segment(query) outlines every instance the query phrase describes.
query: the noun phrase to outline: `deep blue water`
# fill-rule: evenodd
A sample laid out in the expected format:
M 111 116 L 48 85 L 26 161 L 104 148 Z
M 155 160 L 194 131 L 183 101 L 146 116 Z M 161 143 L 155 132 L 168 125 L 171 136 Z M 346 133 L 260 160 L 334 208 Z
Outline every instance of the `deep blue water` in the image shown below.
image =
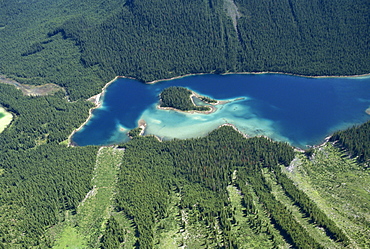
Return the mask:
M 117 80 L 108 87 L 103 97 L 103 103 L 101 107 L 93 111 L 93 116 L 85 126 L 72 137 L 73 142 L 79 145 L 107 145 L 128 140 L 126 135 L 127 131 L 138 126 L 138 119 L 144 119 L 147 124 L 146 134 L 154 134 L 164 139 L 197 137 L 203 136 L 223 123 L 230 123 L 236 125 L 239 130 L 251 136 L 260 135 L 265 135 L 280 141 L 286 141 L 295 146 L 303 148 L 307 145 L 314 145 L 322 142 L 325 137 L 337 130 L 346 128 L 370 120 L 370 115 L 366 114 L 365 110 L 370 107 L 370 77 L 344 78 L 310 78 L 277 74 L 243 74 L 215 75 L 211 74 L 190 76 L 168 81 L 163 81 L 151 85 L 141 83 L 135 80 L 122 78 Z M 181 113 L 169 110 L 158 110 L 156 106 L 159 100 L 158 96 L 161 90 L 170 86 L 181 86 L 186 87 L 200 94 L 219 100 L 229 100 L 227 104 L 218 105 L 216 112 L 208 115 Z M 242 100 L 234 100 L 242 97 Z

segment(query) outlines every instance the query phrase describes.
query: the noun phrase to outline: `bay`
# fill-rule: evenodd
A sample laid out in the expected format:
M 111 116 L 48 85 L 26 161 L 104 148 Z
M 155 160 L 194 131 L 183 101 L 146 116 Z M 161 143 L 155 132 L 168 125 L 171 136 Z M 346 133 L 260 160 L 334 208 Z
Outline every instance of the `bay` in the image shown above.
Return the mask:
M 264 135 L 278 141 L 285 141 L 296 147 L 304 148 L 308 145 L 315 145 L 321 143 L 325 137 L 338 130 L 370 120 L 370 116 L 365 111 L 370 105 L 370 77 L 341 77 L 313 78 L 279 74 L 231 74 L 223 75 L 207 74 L 205 75 L 194 75 L 166 81 L 161 81 L 155 84 L 145 84 L 132 79 L 120 78 L 108 86 L 104 93 L 101 106 L 93 110 L 91 119 L 78 131 L 72 137 L 73 143 L 81 146 L 88 145 L 108 145 L 128 141 L 127 132 L 137 126 L 140 119 L 145 120 L 146 124 L 145 134 L 153 134 L 165 140 L 176 138 L 180 139 L 203 136 L 219 126 L 226 123 L 235 125 L 239 130 L 249 136 L 255 136 Z M 157 108 L 160 91 L 170 86 L 179 86 L 186 87 L 202 95 L 228 102 L 216 106 L 217 110 L 213 114 L 186 113 L 169 110 L 162 110 Z

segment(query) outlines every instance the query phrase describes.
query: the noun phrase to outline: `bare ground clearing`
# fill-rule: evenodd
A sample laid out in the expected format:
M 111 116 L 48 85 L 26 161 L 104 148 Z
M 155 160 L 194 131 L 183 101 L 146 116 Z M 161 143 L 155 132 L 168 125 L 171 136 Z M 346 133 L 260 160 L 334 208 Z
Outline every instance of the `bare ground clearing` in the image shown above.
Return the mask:
M 9 85 L 13 85 L 18 89 L 22 91 L 24 95 L 31 96 L 43 96 L 55 93 L 56 92 L 63 88 L 55 84 L 50 83 L 48 84 L 42 85 L 36 86 L 38 85 L 32 85 L 22 84 L 14 80 L 8 78 L 4 75 L 0 75 L 0 83 L 9 84 Z

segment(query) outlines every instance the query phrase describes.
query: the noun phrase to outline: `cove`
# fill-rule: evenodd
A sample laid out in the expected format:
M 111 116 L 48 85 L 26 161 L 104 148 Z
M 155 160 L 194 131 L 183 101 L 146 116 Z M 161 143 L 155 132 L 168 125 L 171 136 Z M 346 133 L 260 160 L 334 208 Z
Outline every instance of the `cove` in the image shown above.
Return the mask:
M 205 75 L 194 75 L 166 81 L 161 81 L 155 84 L 145 84 L 132 79 L 124 78 L 119 78 L 107 87 L 101 99 L 101 104 L 99 108 L 93 110 L 91 117 L 86 124 L 73 134 L 71 139 L 73 143 L 80 146 L 91 145 L 108 145 L 124 142 L 129 140 L 126 134 L 129 130 L 137 127 L 139 119 L 145 120 L 146 124 L 145 134 L 153 134 L 164 140 L 176 138 L 180 139 L 204 136 L 214 129 L 223 124 L 233 124 L 242 132 L 249 136 L 265 135 L 277 141 L 285 141 L 296 147 L 304 148 L 308 145 L 316 145 L 320 143 L 329 135 L 335 131 L 368 121 L 370 117 L 365 111 L 370 107 L 370 77 L 366 76 L 354 77 L 340 77 L 314 78 L 277 74 L 233 74 L 221 75 L 207 74 Z M 185 113 L 169 110 L 157 109 L 160 91 L 170 86 L 180 86 L 188 88 L 204 96 L 228 102 L 216 106 L 217 110 L 213 114 Z

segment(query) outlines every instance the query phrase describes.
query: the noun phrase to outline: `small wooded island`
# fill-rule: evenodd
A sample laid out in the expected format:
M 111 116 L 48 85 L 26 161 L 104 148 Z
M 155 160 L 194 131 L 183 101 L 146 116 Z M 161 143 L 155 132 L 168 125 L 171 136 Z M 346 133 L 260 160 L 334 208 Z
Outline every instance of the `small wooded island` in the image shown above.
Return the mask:
M 208 97 L 200 96 L 196 94 L 190 90 L 183 87 L 174 86 L 164 89 L 160 94 L 160 103 L 159 108 L 171 108 L 182 111 L 193 111 L 210 112 L 214 110 L 209 106 L 198 106 L 193 102 L 192 97 L 195 97 L 202 101 L 206 104 L 216 104 L 217 101 Z

